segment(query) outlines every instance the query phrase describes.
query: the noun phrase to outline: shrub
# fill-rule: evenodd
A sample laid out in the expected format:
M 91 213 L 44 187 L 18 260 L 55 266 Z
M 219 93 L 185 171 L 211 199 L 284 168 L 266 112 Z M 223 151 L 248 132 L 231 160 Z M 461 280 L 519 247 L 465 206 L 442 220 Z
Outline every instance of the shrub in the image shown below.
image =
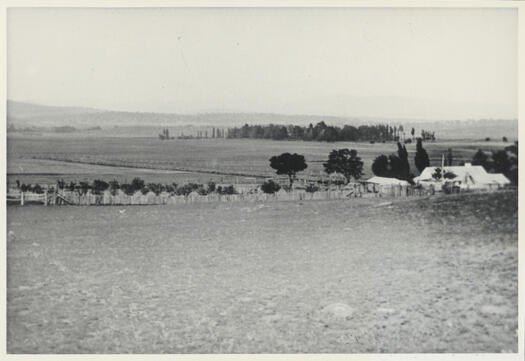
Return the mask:
M 92 193 L 95 194 L 100 194 L 106 190 L 110 187 L 110 184 L 104 181 L 96 179 L 96 180 L 93 181 L 92 188 Z
M 75 182 L 71 181 L 67 187 L 68 190 L 70 191 L 74 191 L 76 189 L 76 185 Z
M 508 140 L 509 139 L 505 136 L 503 136 L 502 139 L 503 142 L 507 142 Z
M 132 180 L 131 185 L 135 191 L 138 191 L 145 187 L 145 181 L 140 178 L 136 177 Z
M 141 189 L 141 193 L 144 195 L 148 194 L 150 190 L 148 187 L 145 187 Z
M 120 188 L 120 185 L 118 181 L 116 180 L 112 180 L 114 181 L 110 181 L 109 184 L 110 193 L 115 196 Z
M 206 190 L 203 185 L 201 185 L 195 190 L 199 195 L 204 196 L 208 194 L 207 188 Z
M 39 194 L 43 194 L 44 192 L 44 191 L 40 185 L 38 184 L 36 184 L 29 189 L 29 190 L 35 193 Z
M 208 187 L 207 189 L 209 193 L 214 192 L 216 188 L 216 184 L 212 181 L 211 181 L 209 182 L 208 183 Z
M 261 189 L 264 193 L 271 194 L 278 192 L 281 188 L 281 186 L 277 183 L 272 180 L 268 180 L 261 185 Z
M 163 184 L 159 183 L 148 183 L 147 188 L 148 189 L 155 193 L 157 195 L 158 195 L 163 192 L 166 188 Z
M 178 195 L 182 195 L 186 196 L 188 195 L 195 190 L 196 190 L 199 188 L 199 184 L 189 183 L 177 188 L 176 193 Z
M 338 186 L 345 185 L 347 182 L 345 180 L 337 178 L 332 178 L 329 180 L 329 184 Z
M 86 182 L 79 182 L 78 190 L 79 194 L 86 195 L 90 187 L 88 183 Z
M 133 195 L 135 193 L 135 189 L 133 185 L 129 184 L 125 183 L 127 184 L 124 184 L 120 185 L 120 189 L 127 195 Z
M 166 185 L 165 188 L 166 192 L 170 193 L 170 195 L 171 195 L 175 194 L 177 187 L 178 186 L 174 183 L 171 185 Z
M 490 137 L 486 137 L 485 140 L 485 141 L 489 141 L 492 139 Z
M 235 187 L 234 189 L 233 185 L 228 185 L 230 186 L 221 187 L 219 186 L 217 190 L 218 193 L 224 195 L 231 195 L 236 194 Z M 219 190 L 220 187 L 220 192 Z
M 460 192 L 460 187 L 456 185 L 455 185 L 451 182 L 446 182 L 442 185 L 442 189 L 443 193 L 447 194 L 458 193 Z
M 63 179 L 59 179 L 58 181 L 57 179 L 57 188 L 61 190 L 63 190 L 66 186 L 65 181 Z
M 320 187 L 312 183 L 309 183 L 306 187 L 306 192 L 313 193 L 319 191 Z

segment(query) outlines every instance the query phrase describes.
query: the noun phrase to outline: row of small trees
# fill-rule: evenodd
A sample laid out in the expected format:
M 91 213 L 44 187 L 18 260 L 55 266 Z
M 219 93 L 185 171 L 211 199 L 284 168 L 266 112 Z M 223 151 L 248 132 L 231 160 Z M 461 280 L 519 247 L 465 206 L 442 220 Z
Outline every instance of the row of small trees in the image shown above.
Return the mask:
M 164 140 L 175 139 L 172 137 L 170 137 L 169 130 L 168 128 L 164 128 L 161 134 L 159 134 L 159 138 L 160 140 Z
M 106 191 L 109 190 L 112 195 L 117 195 L 120 189 L 127 195 L 132 195 L 138 192 L 145 194 L 152 192 L 158 195 L 164 191 L 172 195 L 188 195 L 193 192 L 203 195 L 214 193 L 219 194 L 235 194 L 236 192 L 233 185 L 223 186 L 218 186 L 213 182 L 209 182 L 207 185 L 194 183 L 189 183 L 182 185 L 175 183 L 168 184 L 156 183 L 146 183 L 140 178 L 136 177 L 129 183 L 124 183 L 120 184 L 116 179 L 108 182 L 97 179 L 91 183 L 85 182 L 71 182 L 67 183 L 63 180 L 58 180 L 57 185 L 58 189 L 71 191 L 75 191 L 81 195 L 87 194 L 89 190 L 93 194 L 101 194 Z

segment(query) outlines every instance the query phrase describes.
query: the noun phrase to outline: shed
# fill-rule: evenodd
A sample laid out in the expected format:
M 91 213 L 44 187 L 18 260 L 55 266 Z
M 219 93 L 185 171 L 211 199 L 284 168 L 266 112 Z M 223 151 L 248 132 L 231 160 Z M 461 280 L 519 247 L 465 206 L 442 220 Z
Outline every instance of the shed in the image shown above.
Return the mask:
M 407 186 L 410 184 L 406 181 L 395 178 L 383 177 L 375 176 L 365 181 L 365 183 L 377 184 L 380 185 L 388 186 L 397 185 Z

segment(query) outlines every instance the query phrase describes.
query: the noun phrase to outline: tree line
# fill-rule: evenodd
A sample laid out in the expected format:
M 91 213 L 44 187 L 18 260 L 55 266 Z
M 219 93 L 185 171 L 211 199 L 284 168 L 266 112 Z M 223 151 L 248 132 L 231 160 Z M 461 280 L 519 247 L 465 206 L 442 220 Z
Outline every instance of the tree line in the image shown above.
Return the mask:
M 74 192 L 80 195 L 85 195 L 89 192 L 92 194 L 99 195 L 108 190 L 113 195 L 117 195 L 120 189 L 125 195 L 133 195 L 139 192 L 145 195 L 151 192 L 157 195 L 164 192 L 174 195 L 179 195 L 186 196 L 195 191 L 198 195 L 205 195 L 214 193 L 222 195 L 228 195 L 237 194 L 233 185 L 221 186 L 211 181 L 206 184 L 190 183 L 179 185 L 176 183 L 167 184 L 157 183 L 147 183 L 139 177 L 134 177 L 131 182 L 119 183 L 116 179 L 108 182 L 102 180 L 96 179 L 91 182 L 81 181 L 77 183 L 72 181 L 66 182 L 62 179 L 57 180 L 56 189 Z M 43 194 L 46 190 L 38 184 L 32 185 L 21 184 L 19 180 L 16 180 L 17 188 L 24 192 L 28 191 L 40 194 Z M 54 192 L 54 187 L 49 187 L 46 192 Z
M 342 141 L 366 141 L 377 142 L 407 140 L 415 137 L 415 129 L 411 128 L 408 138 L 406 137 L 405 130 L 402 125 L 389 125 L 385 124 L 371 125 L 362 125 L 357 127 L 348 125 L 342 127 L 336 126 L 330 126 L 322 121 L 314 125 L 310 123 L 307 127 L 292 125 L 285 126 L 272 124 L 266 125 L 250 125 L 246 124 L 241 127 L 228 128 L 227 138 L 242 138 L 261 139 L 284 140 L 325 141 L 329 142 Z M 423 139 L 428 140 L 435 140 L 434 132 L 423 130 L 421 132 Z
M 474 165 L 480 165 L 484 167 L 487 172 L 502 173 L 514 184 L 518 185 L 518 144 L 517 140 L 514 144 L 506 147 L 502 150 L 496 151 L 489 154 L 480 149 L 476 153 L 473 158 L 472 163 Z

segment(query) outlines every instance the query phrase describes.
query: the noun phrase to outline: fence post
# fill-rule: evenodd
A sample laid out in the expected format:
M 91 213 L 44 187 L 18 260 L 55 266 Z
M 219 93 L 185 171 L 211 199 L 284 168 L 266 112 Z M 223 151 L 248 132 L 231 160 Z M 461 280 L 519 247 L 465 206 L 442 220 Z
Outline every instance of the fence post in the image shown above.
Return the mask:
M 21 192 L 21 196 L 20 197 L 21 203 L 20 203 L 22 207 L 24 204 L 24 192 Z
M 47 188 L 44 193 L 44 205 L 47 206 L 48 204 L 48 197 Z

